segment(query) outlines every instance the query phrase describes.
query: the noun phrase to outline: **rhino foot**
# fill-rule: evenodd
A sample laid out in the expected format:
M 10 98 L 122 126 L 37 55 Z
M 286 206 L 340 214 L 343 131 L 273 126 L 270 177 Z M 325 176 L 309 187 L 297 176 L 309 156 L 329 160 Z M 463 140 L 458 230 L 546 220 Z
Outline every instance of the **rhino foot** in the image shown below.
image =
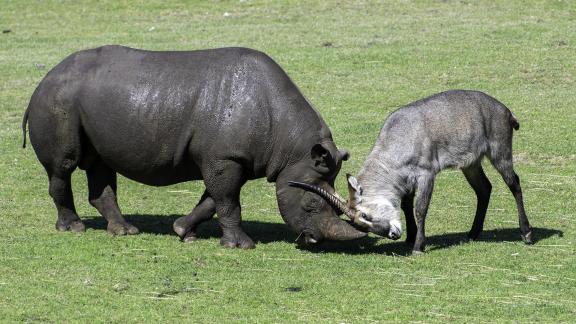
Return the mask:
M 108 232 L 113 235 L 134 235 L 139 233 L 139 229 L 134 226 L 126 222 L 122 223 L 118 222 L 109 222 L 107 229 Z
M 183 242 L 190 242 L 195 241 L 197 240 L 197 236 L 194 230 L 190 228 L 190 226 L 186 227 L 186 217 L 181 217 L 175 221 L 173 225 L 173 229 L 174 231 L 180 238 Z
M 81 220 L 77 219 L 78 220 L 74 220 L 67 222 L 65 222 L 58 220 L 56 224 L 56 229 L 59 231 L 83 232 L 85 231 L 85 226 Z
M 251 238 L 248 235 L 241 231 L 236 231 L 232 233 L 226 234 L 221 238 L 220 244 L 227 248 L 235 248 L 250 249 L 255 248 L 255 245 Z

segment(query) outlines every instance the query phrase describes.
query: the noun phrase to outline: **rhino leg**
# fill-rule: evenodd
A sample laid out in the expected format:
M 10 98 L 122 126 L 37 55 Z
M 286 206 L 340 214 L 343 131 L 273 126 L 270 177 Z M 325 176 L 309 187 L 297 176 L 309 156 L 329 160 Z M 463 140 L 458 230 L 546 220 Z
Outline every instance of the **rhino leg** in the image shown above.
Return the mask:
M 85 230 L 85 226 L 77 215 L 74 204 L 71 183 L 71 173 L 64 175 L 51 175 L 49 181 L 49 193 L 53 199 L 58 212 L 58 218 L 56 224 L 56 229 L 60 231 L 64 231 L 81 232 Z
M 186 216 L 181 217 L 176 220 L 173 225 L 173 229 L 181 239 L 185 242 L 193 241 L 197 239 L 196 233 L 196 229 L 199 224 L 212 218 L 216 211 L 215 203 L 206 190 L 198 203 L 191 213 Z
M 212 198 L 214 199 L 216 211 L 223 234 L 220 244 L 225 247 L 234 248 L 238 247 L 246 249 L 256 247 L 251 238 L 244 232 L 240 225 L 241 221 L 240 190 L 246 181 L 243 170 L 241 165 L 233 161 L 224 161 L 220 160 L 207 165 L 203 172 L 206 188 Z
M 108 222 L 107 231 L 114 235 L 136 234 L 140 232 L 136 227 L 130 224 L 122 217 L 117 201 L 116 195 L 117 181 L 116 173 L 100 160 L 96 160 L 90 167 L 86 169 L 89 191 L 89 203 L 96 208 L 102 216 L 104 216 Z
M 30 140 L 34 147 L 39 160 L 47 172 L 49 183 L 49 193 L 53 200 L 58 212 L 58 217 L 55 228 L 60 231 L 67 231 L 80 232 L 85 230 L 85 226 L 77 215 L 74 203 L 71 182 L 71 175 L 78 165 L 81 154 L 81 143 L 78 134 L 79 124 L 72 114 L 68 114 L 69 118 L 62 120 L 60 115 L 67 111 L 67 107 L 53 106 L 46 105 L 44 100 L 36 105 L 31 105 L 29 109 L 31 115 L 29 120 L 30 130 Z

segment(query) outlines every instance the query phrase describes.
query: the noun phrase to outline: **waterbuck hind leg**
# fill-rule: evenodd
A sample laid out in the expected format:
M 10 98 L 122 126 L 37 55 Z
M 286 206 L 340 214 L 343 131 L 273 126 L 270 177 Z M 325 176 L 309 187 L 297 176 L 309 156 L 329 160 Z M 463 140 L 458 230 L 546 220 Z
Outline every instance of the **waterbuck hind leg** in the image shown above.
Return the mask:
M 420 254 L 424 252 L 425 246 L 425 220 L 431 199 L 434 183 L 434 175 L 423 175 L 425 176 L 420 176 L 417 182 L 416 199 L 416 207 L 415 205 L 417 232 L 413 249 L 413 254 Z
M 416 222 L 414 216 L 414 193 L 410 193 L 402 198 L 401 203 L 401 208 L 404 213 L 406 221 L 406 231 L 407 233 L 406 242 L 409 246 L 413 246 L 416 238 L 417 228 Z
M 197 205 L 194 208 L 190 214 L 179 218 L 174 222 L 173 227 L 174 230 L 181 239 L 185 242 L 193 241 L 197 239 L 196 233 L 196 229 L 199 224 L 212 218 L 216 211 L 215 203 L 206 190 Z
M 515 172 L 513 168 L 512 155 L 509 149 L 506 154 L 500 155 L 496 155 L 491 158 L 491 162 L 500 174 L 515 198 L 518 213 L 520 230 L 522 239 L 526 244 L 533 244 L 532 230 L 525 211 L 522 192 L 518 175 Z
M 474 240 L 478 238 L 483 229 L 483 226 L 490 198 L 492 187 L 481 166 L 480 161 L 478 163 L 462 170 L 468 182 L 475 192 L 477 199 L 477 206 L 473 224 L 468 236 L 470 239 Z

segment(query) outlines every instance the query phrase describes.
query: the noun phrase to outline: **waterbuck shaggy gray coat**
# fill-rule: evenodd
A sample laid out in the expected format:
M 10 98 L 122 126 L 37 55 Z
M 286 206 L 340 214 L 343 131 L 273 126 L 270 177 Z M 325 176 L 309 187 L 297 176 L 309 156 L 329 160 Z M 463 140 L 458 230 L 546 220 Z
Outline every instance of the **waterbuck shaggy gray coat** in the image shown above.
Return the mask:
M 319 196 L 288 185 L 289 180 L 309 182 L 333 193 L 334 180 L 348 154 L 337 149 L 327 125 L 281 68 L 265 54 L 245 48 L 233 48 L 180 52 L 152 52 L 117 46 L 106 46 L 72 54 L 50 71 L 35 90 L 23 120 L 24 137 L 28 121 L 30 140 L 38 158 L 48 174 L 50 194 L 58 211 L 57 230 L 83 231 L 84 225 L 76 213 L 72 195 L 71 176 L 76 167 L 86 170 L 89 190 L 89 202 L 108 220 L 108 231 L 113 234 L 134 234 L 139 231 L 122 217 L 116 198 L 116 173 L 145 184 L 159 186 L 203 179 L 206 189 L 200 201 L 190 214 L 174 222 L 174 230 L 184 240 L 195 240 L 197 225 L 217 214 L 223 233 L 221 244 L 228 247 L 252 248 L 254 243 L 241 228 L 239 191 L 247 180 L 264 177 L 276 184 L 277 199 L 282 218 L 309 243 L 324 239 L 347 240 L 366 235 L 338 218 L 334 209 Z
M 454 90 L 437 94 L 410 104 L 395 111 L 387 118 L 376 142 L 357 178 L 348 175 L 349 199 L 347 203 L 343 202 L 338 197 L 313 186 L 296 185 L 319 193 L 341 209 L 357 224 L 372 232 L 397 240 L 402 234 L 400 210 L 406 215 L 407 242 L 413 245 L 413 251 L 417 253 L 423 252 L 425 245 L 425 220 L 433 189 L 436 174 L 446 168 L 460 168 L 477 195 L 477 207 L 473 225 L 469 233 L 471 239 L 477 238 L 482 231 L 491 191 L 491 185 L 481 166 L 481 161 L 485 155 L 501 175 L 514 196 L 517 206 L 521 236 L 526 243 L 532 243 L 531 229 L 524 208 L 519 178 L 513 169 L 512 152 L 512 131 L 519 128 L 519 124 L 509 109 L 493 97 L 477 91 Z M 417 202 L 413 208 L 414 196 Z M 414 220 L 413 209 L 417 212 Z

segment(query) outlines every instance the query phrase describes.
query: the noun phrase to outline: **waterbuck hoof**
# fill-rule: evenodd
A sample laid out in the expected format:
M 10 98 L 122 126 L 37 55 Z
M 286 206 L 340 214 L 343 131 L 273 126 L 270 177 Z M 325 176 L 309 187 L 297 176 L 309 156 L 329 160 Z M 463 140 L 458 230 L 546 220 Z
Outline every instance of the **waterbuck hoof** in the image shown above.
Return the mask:
M 531 231 L 524 235 L 524 234 L 521 235 L 522 239 L 523 240 L 525 244 L 534 244 L 534 242 L 532 236 L 532 231 Z
M 59 231 L 83 232 L 85 231 L 85 226 L 82 221 L 78 219 L 67 223 L 62 223 L 64 222 L 57 221 L 56 225 L 56 229 Z
M 110 234 L 115 235 L 134 235 L 139 233 L 139 229 L 134 226 L 128 223 L 110 222 L 108 225 L 107 230 Z

